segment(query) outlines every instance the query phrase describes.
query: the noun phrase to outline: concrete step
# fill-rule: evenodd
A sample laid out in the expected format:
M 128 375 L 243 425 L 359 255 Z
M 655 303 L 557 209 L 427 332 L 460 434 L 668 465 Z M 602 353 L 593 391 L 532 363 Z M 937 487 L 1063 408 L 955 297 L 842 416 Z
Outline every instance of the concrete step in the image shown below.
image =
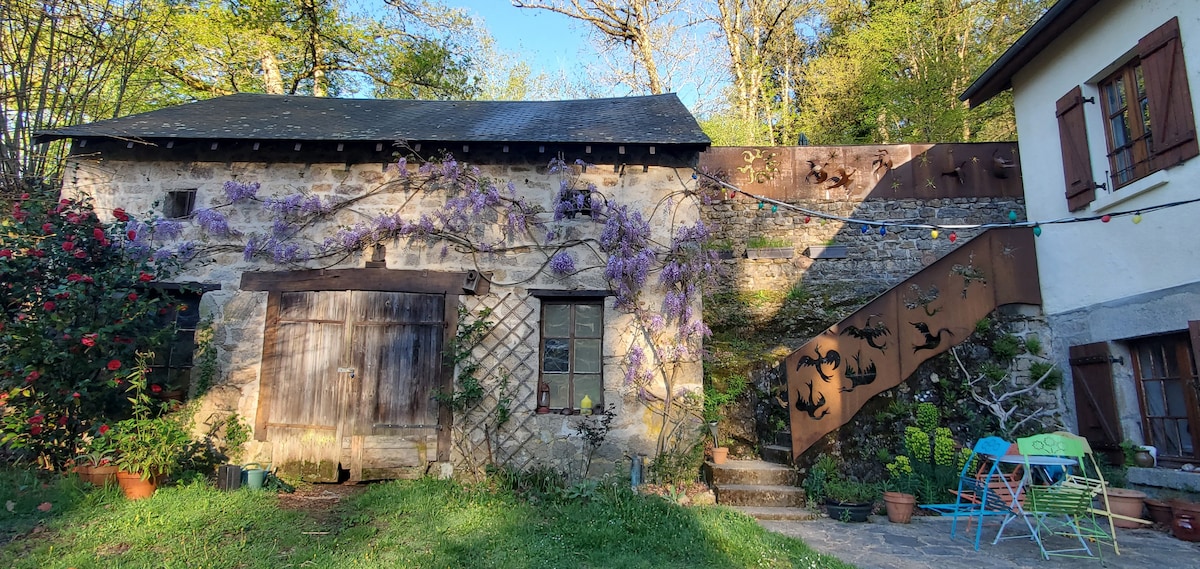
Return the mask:
M 708 462 L 705 466 L 710 472 L 706 478 L 714 485 L 718 486 L 729 485 L 792 485 L 796 482 L 796 473 L 792 468 L 778 464 L 759 460 L 731 460 L 719 465 Z
M 792 440 L 790 431 L 785 430 L 783 431 L 777 431 L 775 434 L 773 444 L 778 446 L 782 446 L 790 448 Z
M 718 504 L 732 506 L 785 507 L 792 507 L 799 508 L 805 506 L 805 493 L 802 488 L 786 485 L 749 485 L 735 484 L 733 485 L 718 485 L 715 489 Z
M 819 519 L 820 515 L 816 512 L 806 508 L 786 507 L 766 507 L 744 506 L 732 506 L 731 509 L 750 516 L 756 519 L 766 521 L 806 521 Z
M 764 461 L 785 465 L 790 465 L 792 462 L 792 454 L 790 445 L 786 446 L 778 445 L 763 445 L 760 449 L 760 454 Z

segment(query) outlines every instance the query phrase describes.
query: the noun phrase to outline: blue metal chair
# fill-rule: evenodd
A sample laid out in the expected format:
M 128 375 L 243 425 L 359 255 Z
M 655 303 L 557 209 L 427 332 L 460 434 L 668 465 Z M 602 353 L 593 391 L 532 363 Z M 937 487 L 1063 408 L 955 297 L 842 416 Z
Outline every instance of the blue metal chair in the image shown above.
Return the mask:
M 958 518 L 966 518 L 977 523 L 974 539 L 974 548 L 978 551 L 985 516 L 1005 516 L 1014 515 L 1010 503 L 1006 501 L 1007 492 L 998 491 L 1003 487 L 1007 487 L 1001 477 L 1006 476 L 999 469 L 999 462 L 994 459 L 1007 453 L 1012 443 L 998 437 L 988 437 L 978 440 L 960 473 L 955 503 L 929 504 L 920 507 L 948 516 L 953 516 L 951 531 L 951 538 L 956 539 Z M 973 463 L 984 460 L 988 461 L 986 468 L 982 465 L 972 472 Z

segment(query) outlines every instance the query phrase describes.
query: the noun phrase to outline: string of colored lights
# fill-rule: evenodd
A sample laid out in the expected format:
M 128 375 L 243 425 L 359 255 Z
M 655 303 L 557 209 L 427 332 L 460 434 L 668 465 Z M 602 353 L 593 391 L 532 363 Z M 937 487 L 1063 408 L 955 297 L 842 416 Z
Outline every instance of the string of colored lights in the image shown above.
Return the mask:
M 772 212 L 776 212 L 781 208 L 805 214 L 805 224 L 815 218 L 860 226 L 863 234 L 868 233 L 871 227 L 876 227 L 881 235 L 886 234 L 887 228 L 914 229 L 930 230 L 932 238 L 936 239 L 940 231 L 986 229 L 1008 227 L 1032 227 L 1035 236 L 1041 236 L 1041 226 L 1096 221 L 1107 223 L 1118 217 L 1131 216 L 1134 224 L 1141 223 L 1143 214 L 1184 205 L 1200 202 L 1200 197 L 1133 209 L 1113 212 L 1100 215 L 1067 217 L 1048 220 L 1019 220 L 1016 211 L 1009 211 L 1009 223 L 947 224 L 916 222 L 911 219 L 892 219 L 874 220 L 840 216 L 806 208 L 764 196 L 751 193 L 706 173 L 694 170 L 693 179 L 704 178 L 731 192 L 733 196 L 741 194 L 757 201 L 759 209 L 763 209 L 766 204 L 770 204 Z M 952 241 L 956 239 L 956 235 L 952 232 L 949 237 Z

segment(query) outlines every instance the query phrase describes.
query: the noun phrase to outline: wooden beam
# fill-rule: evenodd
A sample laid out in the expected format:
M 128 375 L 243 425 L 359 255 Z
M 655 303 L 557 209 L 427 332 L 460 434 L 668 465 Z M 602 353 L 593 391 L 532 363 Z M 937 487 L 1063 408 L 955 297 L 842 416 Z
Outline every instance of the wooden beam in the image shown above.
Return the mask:
M 368 291 L 421 293 L 456 295 L 473 293 L 464 290 L 463 286 L 467 279 L 467 272 L 432 271 L 428 270 L 401 270 L 373 267 L 358 269 L 326 269 L 268 272 L 249 271 L 242 273 L 240 290 L 280 292 L 357 290 Z M 485 295 L 489 291 L 490 281 L 483 277 L 476 288 L 474 294 Z

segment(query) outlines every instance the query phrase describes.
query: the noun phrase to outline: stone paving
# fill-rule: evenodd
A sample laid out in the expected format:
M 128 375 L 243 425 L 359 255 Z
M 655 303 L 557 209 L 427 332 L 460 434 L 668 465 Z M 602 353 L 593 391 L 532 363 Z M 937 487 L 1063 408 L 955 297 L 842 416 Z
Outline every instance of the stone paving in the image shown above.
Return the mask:
M 950 519 L 945 517 L 917 516 L 911 524 L 890 524 L 884 516 L 872 516 L 870 524 L 845 523 L 825 518 L 807 521 L 765 521 L 759 522 L 769 530 L 800 539 L 822 553 L 832 555 L 862 569 L 944 569 L 963 568 L 998 569 L 1041 567 L 1052 568 L 1101 567 L 1097 560 L 1053 557 L 1048 561 L 1042 559 L 1037 545 L 1029 539 L 1004 540 L 998 545 L 991 545 L 997 526 L 990 522 L 985 526 L 979 550 L 973 550 L 973 542 L 962 539 L 962 525 L 957 539 L 950 540 Z M 1151 529 L 1118 529 L 1119 557 L 1107 545 L 1103 552 L 1104 567 L 1118 569 L 1200 569 L 1200 544 L 1181 541 L 1164 532 Z

